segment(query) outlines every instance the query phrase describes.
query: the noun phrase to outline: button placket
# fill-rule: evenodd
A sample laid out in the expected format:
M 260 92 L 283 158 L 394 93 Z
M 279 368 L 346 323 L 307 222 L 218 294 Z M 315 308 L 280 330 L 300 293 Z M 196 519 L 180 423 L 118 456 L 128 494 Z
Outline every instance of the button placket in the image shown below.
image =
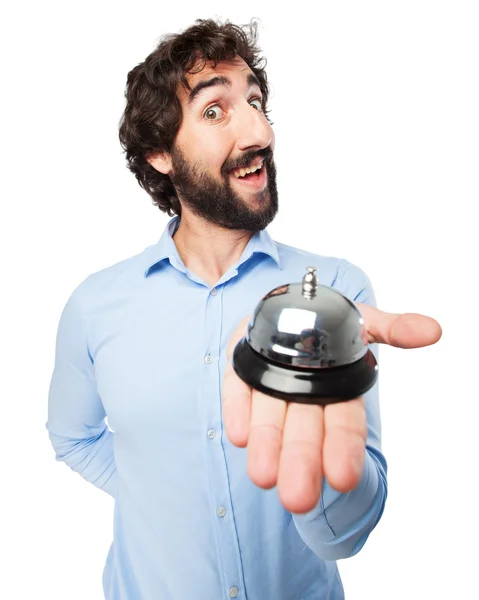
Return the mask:
M 203 350 L 204 356 L 203 387 L 201 410 L 205 410 L 203 423 L 209 474 L 212 479 L 210 485 L 213 526 L 217 531 L 219 546 L 219 554 L 218 558 L 224 570 L 229 573 L 228 579 L 224 581 L 223 594 L 225 598 L 231 598 L 242 597 L 237 586 L 242 583 L 243 575 L 238 556 L 238 548 L 237 532 L 234 524 L 226 463 L 225 451 L 220 441 L 222 433 L 221 412 L 220 369 L 222 346 L 223 315 L 224 309 L 222 300 L 223 296 L 222 288 L 211 287 L 207 292 L 205 299 L 205 334 Z

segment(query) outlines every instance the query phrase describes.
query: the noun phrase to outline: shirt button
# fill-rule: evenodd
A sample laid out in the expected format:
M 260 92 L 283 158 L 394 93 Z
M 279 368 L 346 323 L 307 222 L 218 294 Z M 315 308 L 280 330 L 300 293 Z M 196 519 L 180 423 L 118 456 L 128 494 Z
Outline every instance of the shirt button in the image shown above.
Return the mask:
M 216 296 L 217 294 L 217 290 L 215 287 L 211 289 L 210 293 L 212 296 Z
M 207 432 L 207 436 L 210 440 L 211 439 L 215 438 L 216 433 L 214 429 L 209 429 Z
M 221 507 L 218 507 L 216 512 L 219 517 L 224 517 L 226 513 L 226 510 L 224 506 L 219 506 Z
M 239 591 L 237 587 L 236 586 L 232 586 L 229 590 L 229 597 L 232 598 L 236 598 L 238 595 Z
M 213 359 L 211 355 L 209 354 L 207 354 L 204 359 L 205 361 L 205 363 L 210 364 L 213 362 Z

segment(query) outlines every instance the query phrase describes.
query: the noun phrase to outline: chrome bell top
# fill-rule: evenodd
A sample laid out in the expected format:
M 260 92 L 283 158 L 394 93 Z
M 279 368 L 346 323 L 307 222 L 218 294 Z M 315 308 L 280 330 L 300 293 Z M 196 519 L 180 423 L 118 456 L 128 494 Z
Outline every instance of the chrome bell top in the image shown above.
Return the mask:
M 367 336 L 361 315 L 355 304 L 334 289 L 318 284 L 315 267 L 308 267 L 302 282 L 279 286 L 266 295 L 257 306 L 247 329 L 246 340 L 254 350 L 269 360 L 281 365 L 307 369 L 336 367 L 353 363 L 364 357 L 368 350 Z

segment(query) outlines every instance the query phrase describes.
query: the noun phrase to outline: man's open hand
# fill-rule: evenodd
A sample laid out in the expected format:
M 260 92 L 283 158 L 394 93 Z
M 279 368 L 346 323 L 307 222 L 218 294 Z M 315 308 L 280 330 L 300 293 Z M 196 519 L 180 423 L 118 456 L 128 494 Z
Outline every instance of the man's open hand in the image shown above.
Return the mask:
M 353 400 L 322 406 L 287 402 L 270 397 L 249 387 L 235 373 L 231 363 L 231 357 L 237 342 L 245 335 L 250 316 L 239 324 L 231 338 L 227 350 L 228 360 L 223 387 L 223 418 L 226 432 L 233 445 L 248 448 L 247 462 L 248 474 L 256 485 L 266 489 L 277 486 L 280 499 L 285 508 L 291 512 L 302 513 L 312 509 L 319 500 L 323 475 L 331 486 L 342 493 L 355 489 L 360 480 L 363 468 L 367 430 L 365 403 L 362 397 Z M 418 348 L 436 343 L 442 335 L 441 327 L 433 318 L 416 314 L 390 314 L 365 304 L 357 303 L 364 320 L 369 343 L 382 343 L 402 348 Z

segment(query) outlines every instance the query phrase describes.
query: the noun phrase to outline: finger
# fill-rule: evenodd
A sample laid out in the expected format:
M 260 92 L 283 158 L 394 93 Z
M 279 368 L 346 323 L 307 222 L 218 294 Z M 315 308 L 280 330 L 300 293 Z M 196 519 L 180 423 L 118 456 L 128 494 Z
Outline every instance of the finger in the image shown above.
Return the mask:
M 231 443 L 239 447 L 245 447 L 248 443 L 251 409 L 251 398 L 252 392 L 251 388 L 236 375 L 231 363 L 231 359 L 235 346 L 245 334 L 250 317 L 246 317 L 237 326 L 230 338 L 227 347 L 227 354 L 228 362 L 226 367 L 223 381 L 222 392 L 223 422 L 226 433 Z
M 253 396 L 248 446 L 247 468 L 249 476 L 255 484 L 263 488 L 268 489 L 276 485 L 281 448 L 284 422 L 286 411 L 286 402 L 265 395 L 255 390 Z
M 417 348 L 427 346 L 435 343 L 441 338 L 442 330 L 438 322 L 434 319 L 427 316 L 414 313 L 408 313 L 400 314 L 388 313 L 366 304 L 357 303 L 357 306 L 361 313 L 364 319 L 369 343 L 378 342 L 402 348 Z
M 302 513 L 309 511 L 316 505 L 320 497 L 322 480 L 323 407 L 318 405 L 311 405 L 289 402 L 286 415 L 278 476 L 278 493 L 283 506 L 291 512 Z
M 252 392 L 251 388 L 238 377 L 233 368 L 230 362 L 226 366 L 223 383 L 222 398 L 223 422 L 227 436 L 233 445 L 240 447 L 245 447 L 248 443 L 250 425 L 251 405 L 251 400 Z
M 355 488 L 360 481 L 363 469 L 367 434 L 367 421 L 364 398 L 360 397 L 354 400 L 326 405 L 324 412 L 324 429 L 323 462 L 324 474 L 330 486 L 341 492 L 346 492 Z

